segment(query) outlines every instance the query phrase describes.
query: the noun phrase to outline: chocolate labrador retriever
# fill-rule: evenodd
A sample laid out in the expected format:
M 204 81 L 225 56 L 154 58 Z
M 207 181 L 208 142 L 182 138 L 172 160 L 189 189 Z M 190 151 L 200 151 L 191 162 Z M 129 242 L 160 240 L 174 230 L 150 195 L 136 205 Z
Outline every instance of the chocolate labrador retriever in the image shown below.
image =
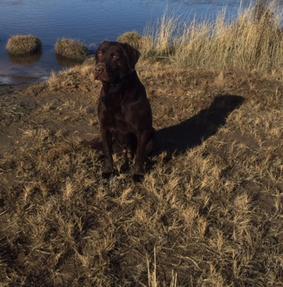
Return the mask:
M 146 155 L 152 148 L 154 131 L 152 124 L 152 113 L 150 104 L 147 97 L 145 88 L 139 79 L 135 69 L 135 66 L 140 56 L 139 52 L 128 44 L 124 43 L 105 41 L 98 48 L 95 56 L 96 60 L 95 74 L 95 78 L 102 82 L 102 86 L 98 103 L 98 116 L 104 154 L 104 165 L 102 173 L 103 177 L 109 177 L 114 173 L 113 160 L 112 155 L 113 151 L 112 146 L 114 140 L 125 149 L 125 162 L 121 168 L 122 172 L 128 168 L 128 149 L 133 158 L 135 155 L 135 161 L 133 171 L 133 179 L 140 179 L 144 173 L 144 163 Z

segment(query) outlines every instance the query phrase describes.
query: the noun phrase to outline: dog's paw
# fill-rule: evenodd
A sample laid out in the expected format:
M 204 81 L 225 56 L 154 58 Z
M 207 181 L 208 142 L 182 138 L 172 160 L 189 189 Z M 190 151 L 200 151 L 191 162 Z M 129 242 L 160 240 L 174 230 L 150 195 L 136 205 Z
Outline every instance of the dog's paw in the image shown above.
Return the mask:
M 115 175 L 116 174 L 114 169 L 113 167 L 109 167 L 107 166 L 103 168 L 102 172 L 101 176 L 102 174 L 102 178 L 107 179 Z
M 142 182 L 144 179 L 144 173 L 143 169 L 134 169 L 133 173 L 132 174 L 132 178 L 134 182 Z
M 112 177 L 113 175 L 114 177 L 114 173 L 112 172 L 108 172 L 102 171 L 101 175 L 103 179 L 108 179 Z
M 128 162 L 124 162 L 121 166 L 119 170 L 121 174 L 129 172 L 130 168 L 130 166 Z
M 132 179 L 135 183 L 139 183 L 143 181 L 144 179 L 144 174 L 134 174 L 132 175 Z

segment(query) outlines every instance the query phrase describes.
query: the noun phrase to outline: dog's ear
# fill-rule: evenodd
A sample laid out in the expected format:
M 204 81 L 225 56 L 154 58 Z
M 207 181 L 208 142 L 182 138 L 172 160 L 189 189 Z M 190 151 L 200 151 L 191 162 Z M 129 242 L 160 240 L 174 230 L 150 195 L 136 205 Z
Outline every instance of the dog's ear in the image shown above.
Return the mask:
M 98 47 L 95 53 L 95 59 L 97 63 L 101 58 L 103 55 L 105 49 L 109 46 L 110 42 L 106 41 L 103 41 Z
M 128 59 L 129 63 L 131 69 L 135 69 L 135 66 L 139 59 L 141 54 L 140 53 L 139 51 L 128 44 L 126 43 L 121 43 L 122 46 Z

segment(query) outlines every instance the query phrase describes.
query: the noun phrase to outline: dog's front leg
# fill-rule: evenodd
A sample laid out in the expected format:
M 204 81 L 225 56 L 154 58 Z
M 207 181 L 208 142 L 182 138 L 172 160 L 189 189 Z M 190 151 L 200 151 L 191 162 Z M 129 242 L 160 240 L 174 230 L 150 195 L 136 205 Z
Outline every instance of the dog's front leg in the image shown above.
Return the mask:
M 135 160 L 134 171 L 133 176 L 134 180 L 139 180 L 144 174 L 144 165 L 146 149 L 147 144 L 151 138 L 152 134 L 151 132 L 147 131 L 142 131 L 144 132 L 140 132 L 137 136 L 137 145 L 136 156 Z
M 104 156 L 104 164 L 102 172 L 102 176 L 104 177 L 108 177 L 112 175 L 114 171 L 113 165 L 112 148 L 112 136 L 110 131 L 106 129 L 101 129 L 102 142 L 103 146 Z

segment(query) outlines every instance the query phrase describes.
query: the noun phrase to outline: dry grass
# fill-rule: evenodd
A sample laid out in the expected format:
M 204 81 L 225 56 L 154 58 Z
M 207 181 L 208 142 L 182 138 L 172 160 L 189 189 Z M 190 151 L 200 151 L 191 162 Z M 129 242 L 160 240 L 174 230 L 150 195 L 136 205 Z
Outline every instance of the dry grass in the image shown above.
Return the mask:
M 278 14 L 279 8 L 274 4 L 269 6 L 265 6 L 257 5 L 241 11 L 237 19 L 233 22 L 229 22 L 225 21 L 225 13 L 220 14 L 215 24 L 203 22 L 203 23 L 182 24 L 176 19 L 169 17 L 163 17 L 158 25 L 147 34 L 147 39 L 141 47 L 144 56 L 156 59 L 165 59 L 170 61 L 180 67 L 209 67 L 215 69 L 235 69 L 269 71 L 283 69 L 283 33 L 280 27 L 282 16 Z
M 64 38 L 58 40 L 55 45 L 55 50 L 57 55 L 66 58 L 74 60 L 82 61 L 85 60 L 89 53 L 89 52 L 86 46 L 81 42 L 76 40 L 70 39 L 64 39 Z
M 101 178 L 101 155 L 96 107 L 101 83 L 94 82 L 94 66 L 91 61 L 61 73 L 52 75 L 47 82 L 32 86 L 22 91 L 0 91 L 0 286 L 40 286 L 44 287 L 87 286 L 208 287 L 280 287 L 283 281 L 283 227 L 282 164 L 283 136 L 282 124 L 283 74 L 278 68 L 281 63 L 278 54 L 280 44 L 272 25 L 263 25 L 261 16 L 257 23 L 246 17 L 246 27 L 240 20 L 235 24 L 228 26 L 219 18 L 213 34 L 207 37 L 211 27 L 193 27 L 188 35 L 179 39 L 183 44 L 177 47 L 171 36 L 163 41 L 150 37 L 142 38 L 144 55 L 152 57 L 167 57 L 171 62 L 150 62 L 144 59 L 136 66 L 140 77 L 145 85 L 152 105 L 159 149 L 150 159 L 147 173 L 143 182 L 135 185 L 128 174 L 119 174 L 107 182 Z M 193 54 L 180 54 L 180 48 L 194 47 Z M 250 49 L 256 43 L 263 45 L 257 48 L 257 63 Z M 114 156 L 118 168 L 123 162 L 119 154 Z M 158 33 L 163 40 L 173 31 L 170 27 L 169 32 Z M 271 28 L 275 42 L 266 42 Z M 192 69 L 187 67 L 208 66 L 212 69 Z M 230 35 L 241 37 L 243 44 L 236 39 L 230 39 Z M 262 36 L 261 41 L 256 40 L 259 32 Z M 245 44 L 247 55 L 241 52 Z M 186 57 L 179 62 L 177 55 Z M 242 33 L 234 34 L 237 29 L 241 29 Z M 226 59 L 221 56 L 230 52 Z M 221 63 L 216 65 L 216 56 Z
M 282 286 L 283 273 L 282 246 L 282 129 L 280 125 L 282 118 L 283 74 L 265 76 L 259 73 L 191 70 L 158 63 L 149 65 L 148 61 L 138 64 L 139 74 L 147 89 L 153 109 L 154 125 L 158 131 L 157 140 L 162 141 L 161 150 L 151 160 L 152 165 L 142 183 L 134 185 L 129 175 L 119 175 L 108 181 L 101 180 L 101 152 L 89 141 L 99 135 L 96 114 L 96 100 L 101 86 L 93 81 L 93 65 L 85 65 L 51 77 L 49 81 L 17 93 L 0 96 L 0 267 L 0 286 L 166 286 L 234 286 Z M 118 154 L 115 158 L 117 166 L 122 162 Z
M 141 45 L 142 37 L 139 33 L 135 31 L 130 31 L 132 32 L 127 32 L 121 35 L 117 38 L 117 41 L 123 43 L 127 43 L 133 47 L 137 49 L 140 49 Z
M 17 36 L 12 36 L 8 41 L 6 47 L 6 48 L 10 55 L 16 56 L 29 55 L 37 53 L 41 50 L 41 42 L 37 37 L 30 35 L 15 35 Z

